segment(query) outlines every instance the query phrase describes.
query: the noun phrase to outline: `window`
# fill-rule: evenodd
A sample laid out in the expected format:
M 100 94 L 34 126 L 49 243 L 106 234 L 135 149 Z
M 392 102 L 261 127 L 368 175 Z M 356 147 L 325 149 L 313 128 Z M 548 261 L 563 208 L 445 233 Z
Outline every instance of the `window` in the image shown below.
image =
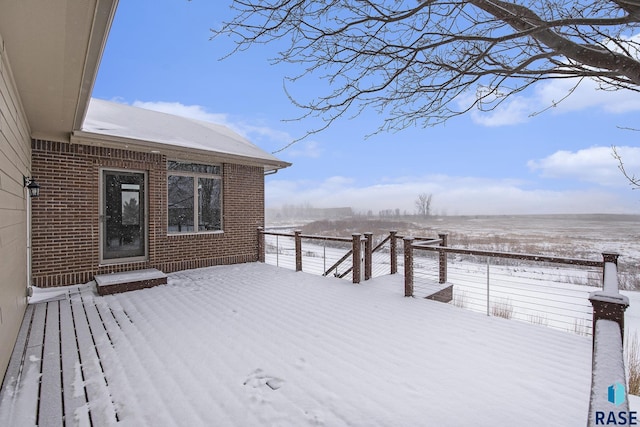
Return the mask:
M 222 168 L 218 165 L 210 165 L 173 161 L 168 161 L 168 233 L 189 233 L 222 231 L 222 186 L 220 173 Z

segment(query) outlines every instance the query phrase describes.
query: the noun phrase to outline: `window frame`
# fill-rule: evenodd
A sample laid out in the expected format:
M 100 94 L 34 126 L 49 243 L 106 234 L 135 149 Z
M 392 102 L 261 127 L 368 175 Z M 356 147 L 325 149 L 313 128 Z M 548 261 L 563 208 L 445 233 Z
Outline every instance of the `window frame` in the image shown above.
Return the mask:
M 172 159 L 167 161 L 167 173 L 166 177 L 167 189 L 167 199 L 166 203 L 167 211 L 167 236 L 197 235 L 204 234 L 220 234 L 224 233 L 223 211 L 223 181 L 222 164 L 206 163 L 195 161 L 178 160 Z M 175 176 L 188 177 L 193 179 L 193 231 L 189 231 L 183 232 L 170 230 L 169 215 L 169 176 Z M 199 197 L 198 187 L 200 178 L 219 180 L 220 192 L 219 200 L 220 206 L 220 230 L 199 230 Z M 220 173 L 195 172 L 186 170 L 174 169 L 170 169 L 171 163 L 184 164 L 189 164 L 201 166 L 216 168 Z

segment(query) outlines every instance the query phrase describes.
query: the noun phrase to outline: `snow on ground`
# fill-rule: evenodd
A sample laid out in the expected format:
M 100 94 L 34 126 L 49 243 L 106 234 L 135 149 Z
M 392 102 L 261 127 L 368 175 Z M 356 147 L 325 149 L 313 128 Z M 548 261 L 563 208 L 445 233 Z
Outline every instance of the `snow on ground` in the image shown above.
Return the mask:
M 125 313 L 131 322 L 123 322 L 119 333 L 111 337 L 114 346 L 99 340 L 105 373 L 122 426 L 513 426 L 584 426 L 587 420 L 591 377 L 591 338 L 526 323 L 486 316 L 441 303 L 406 297 L 383 276 L 356 286 L 344 280 L 295 272 L 257 263 L 185 271 L 170 274 L 167 286 L 102 297 L 91 294 L 97 304 L 106 304 L 115 313 Z M 94 419 L 94 425 L 108 425 L 116 421 Z

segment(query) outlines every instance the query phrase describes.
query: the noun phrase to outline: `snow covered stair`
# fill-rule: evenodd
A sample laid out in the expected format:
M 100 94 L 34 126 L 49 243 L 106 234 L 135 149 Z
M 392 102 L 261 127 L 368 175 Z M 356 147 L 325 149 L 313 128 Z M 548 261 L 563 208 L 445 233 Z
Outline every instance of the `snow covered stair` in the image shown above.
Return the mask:
M 167 275 L 161 271 L 156 269 L 146 269 L 140 270 L 95 276 L 97 292 L 100 296 L 105 295 L 147 288 L 167 283 Z

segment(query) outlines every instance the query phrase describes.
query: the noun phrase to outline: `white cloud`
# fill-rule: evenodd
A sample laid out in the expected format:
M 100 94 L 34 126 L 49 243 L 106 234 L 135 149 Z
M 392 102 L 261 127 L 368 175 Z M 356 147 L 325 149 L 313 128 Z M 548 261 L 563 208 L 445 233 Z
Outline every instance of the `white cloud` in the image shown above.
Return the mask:
M 528 165 L 531 170 L 540 172 L 541 176 L 548 178 L 574 178 L 582 181 L 595 183 L 608 186 L 620 186 L 628 184 L 618 168 L 618 162 L 613 156 L 612 147 L 592 147 L 574 152 L 568 151 L 558 151 L 542 159 L 529 161 Z M 630 173 L 635 170 L 640 171 L 640 148 L 624 146 L 617 148 L 618 153 L 622 156 L 625 166 Z
M 577 191 L 533 190 L 524 189 L 529 183 L 509 179 L 499 180 L 465 177 L 435 175 L 431 176 L 407 178 L 403 180 L 363 185 L 354 180 L 343 177 L 332 177 L 322 181 L 293 181 L 272 179 L 267 182 L 266 188 L 267 206 L 272 208 L 288 204 L 309 204 L 315 207 L 351 207 L 357 211 L 364 212 L 371 210 L 375 213 L 381 210 L 398 208 L 402 212 L 414 213 L 414 201 L 418 194 L 425 192 L 433 194 L 433 212 L 452 215 L 481 215 L 572 213 L 630 213 L 637 212 L 640 202 L 632 197 L 631 191 L 625 190 L 622 196 L 614 192 L 591 189 Z
M 471 117 L 474 122 L 481 125 L 489 127 L 494 127 L 519 124 L 527 121 L 531 112 L 531 106 L 528 100 L 522 97 L 514 96 L 512 99 L 498 106 L 495 110 L 488 112 L 482 112 L 474 109 L 471 113 Z
M 622 113 L 636 111 L 640 110 L 640 100 L 636 93 L 629 90 L 608 91 L 600 89 L 595 81 L 586 78 L 571 95 L 563 100 L 574 87 L 575 80 L 569 80 L 560 79 L 553 80 L 539 86 L 533 98 L 539 106 L 546 106 L 557 105 L 553 111 L 559 113 L 582 110 L 596 107 L 611 113 Z
M 629 90 L 606 91 L 600 89 L 595 81 L 586 79 L 571 93 L 577 80 L 573 79 L 555 79 L 543 83 L 539 83 L 531 90 L 522 94 L 514 95 L 507 99 L 493 111 L 483 112 L 476 110 L 472 111 L 471 118 L 476 123 L 487 127 L 513 125 L 525 122 L 533 116 L 543 112 L 554 114 L 561 114 L 593 108 L 598 108 L 608 113 L 615 114 L 640 111 L 640 98 L 637 93 Z M 460 98 L 459 103 L 460 107 L 468 105 L 470 99 L 468 95 Z
M 320 146 L 319 142 L 314 140 L 304 141 L 300 141 L 294 144 L 287 152 L 288 155 L 293 158 L 307 157 L 310 158 L 319 158 L 323 151 Z

